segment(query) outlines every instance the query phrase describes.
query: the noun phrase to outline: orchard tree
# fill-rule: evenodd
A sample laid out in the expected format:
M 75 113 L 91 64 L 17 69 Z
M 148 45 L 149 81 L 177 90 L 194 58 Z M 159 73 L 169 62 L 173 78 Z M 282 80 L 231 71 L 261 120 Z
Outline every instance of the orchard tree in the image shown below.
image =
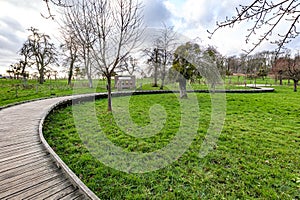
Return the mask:
M 61 45 L 61 47 L 63 51 L 65 54 L 65 62 L 68 66 L 68 85 L 71 85 L 74 72 L 75 64 L 78 59 L 79 55 L 78 54 L 79 48 L 78 44 L 75 39 L 76 38 L 66 31 L 63 37 L 64 39 L 64 44 Z M 66 30 L 65 28 L 64 30 Z
M 107 0 L 88 0 L 84 1 L 78 0 L 73 0 L 72 5 L 74 6 L 66 8 L 66 19 L 67 23 L 73 31 L 76 38 L 84 45 L 82 49 L 86 51 L 93 60 L 92 61 L 96 73 L 103 74 L 107 81 L 108 99 L 108 111 L 112 111 L 112 102 L 111 98 L 112 86 L 112 77 L 119 66 L 119 63 L 130 55 L 131 51 L 136 48 L 140 40 L 142 33 L 142 17 L 141 12 L 142 6 L 138 0 L 117 0 L 113 1 Z
M 21 52 L 19 52 L 22 57 L 23 55 L 23 57 L 19 62 L 21 69 L 21 75 L 23 76 L 23 80 L 27 80 L 25 79 L 28 78 L 28 73 L 26 73 L 26 68 L 31 67 L 33 63 L 31 60 L 32 54 L 31 47 L 29 41 L 26 41 L 23 45 L 23 46 L 20 51 Z
M 160 52 L 159 54 L 161 57 L 160 61 L 161 67 L 161 71 L 160 69 L 161 75 L 161 84 L 160 89 L 163 89 L 165 84 L 165 80 L 167 72 L 167 66 L 171 64 L 172 63 L 173 55 L 175 48 L 175 43 L 177 39 L 176 33 L 173 31 L 173 27 L 168 27 L 164 24 L 163 23 L 163 28 L 160 32 L 157 39 L 156 40 L 157 45 Z
M 288 69 L 288 78 L 292 80 L 293 80 L 294 84 L 294 92 L 297 92 L 297 88 L 300 78 L 300 55 L 299 53 L 295 55 L 294 59 L 289 59 L 288 62 L 289 60 Z
M 91 18 L 88 16 L 88 12 L 90 12 L 90 4 L 93 2 L 89 1 L 70 0 L 70 3 L 74 6 L 64 8 L 63 24 L 62 28 L 65 42 L 65 48 L 67 48 L 69 53 L 69 79 L 72 72 L 71 68 L 74 68 L 75 60 L 80 61 L 83 66 L 82 72 L 83 70 L 88 80 L 89 86 L 91 89 L 93 86 L 93 81 L 92 77 L 93 69 L 92 46 L 95 45 L 95 38 L 92 33 L 93 29 L 91 24 L 93 23 Z
M 154 82 L 153 87 L 158 87 L 158 80 L 160 76 L 161 82 L 160 89 L 164 89 L 165 81 L 168 69 L 168 66 L 172 64 L 173 56 L 175 49 L 176 42 L 177 38 L 176 34 L 173 30 L 173 27 L 168 27 L 164 24 L 163 23 L 163 27 L 153 39 L 153 47 L 144 50 L 144 54 L 148 57 L 147 63 L 149 64 L 148 72 L 151 73 L 152 71 L 154 78 Z
M 249 54 L 260 45 L 263 41 L 271 39 L 271 37 L 279 26 L 283 25 L 287 29 L 282 33 L 277 34 L 275 39 L 270 42 L 278 45 L 276 50 L 277 54 L 282 51 L 287 43 L 298 37 L 300 33 L 298 29 L 300 14 L 299 16 L 300 8 L 298 0 L 281 0 L 277 1 L 267 0 L 252 0 L 252 2 L 247 5 L 241 5 L 236 8 L 237 13 L 231 17 L 226 17 L 226 21 L 218 22 L 217 24 L 217 28 L 211 33 L 212 35 L 218 30 L 224 27 L 232 27 L 239 24 L 241 22 L 245 22 L 249 23 L 252 22 L 252 26 L 248 30 L 249 33 L 246 37 L 246 43 L 248 43 L 254 39 L 253 46 L 250 50 L 246 50 Z M 259 36 L 256 34 L 261 30 L 265 30 L 263 34 Z
M 284 55 L 286 56 L 279 57 L 279 58 L 275 60 L 275 65 L 274 63 L 275 68 L 279 74 L 280 75 L 280 79 L 281 81 L 283 76 L 289 79 L 293 80 L 294 84 L 294 92 L 297 92 L 297 88 L 300 78 L 300 57 L 299 53 L 294 56 L 294 58 L 292 58 L 290 52 L 288 52 Z
M 205 51 L 204 53 L 208 55 L 207 56 L 211 58 L 213 62 L 215 62 L 218 69 L 221 75 L 224 76 L 226 75 L 225 61 L 225 57 L 219 52 L 218 51 L 214 46 L 208 46 Z
M 174 54 L 174 61 L 173 59 L 172 69 L 178 72 L 180 75 L 176 77 L 176 78 L 179 83 L 180 94 L 180 98 L 187 98 L 187 94 L 186 87 L 187 80 L 191 79 L 195 73 L 196 69 L 196 67 L 192 64 L 188 58 L 190 58 L 192 53 L 193 54 L 200 54 L 200 47 L 198 44 L 194 44 L 194 43 L 189 42 L 185 44 L 180 46 L 176 49 L 176 50 Z
M 116 73 L 123 73 L 123 72 L 127 73 L 132 76 L 135 72 L 139 72 L 141 70 L 138 65 L 137 59 L 133 57 L 130 54 L 130 56 L 124 59 L 119 63 L 119 67 L 117 67 L 117 69 Z
M 19 79 L 19 77 L 21 74 L 21 70 L 20 63 L 17 63 L 10 65 L 10 69 L 6 71 L 8 72 L 7 73 L 11 74 L 11 73 L 13 74 L 13 78 L 15 79 Z M 11 78 L 11 75 L 10 76 Z
M 39 74 L 39 83 L 42 84 L 44 83 L 45 72 L 49 67 L 52 64 L 56 63 L 56 58 L 57 54 L 56 53 L 56 49 L 53 43 L 50 42 L 50 36 L 38 32 L 38 29 L 32 27 L 28 30 L 32 33 L 31 34 L 28 38 L 28 40 L 24 43 L 23 48 L 27 49 L 28 47 L 28 55 L 32 61 L 35 65 Z
M 273 72 L 275 76 L 275 77 L 276 82 L 279 78 L 280 85 L 283 85 L 283 79 L 286 78 L 287 78 L 287 74 L 288 64 L 289 55 L 285 55 L 285 56 L 277 58 L 274 63 L 273 67 L 272 68 L 272 72 Z
M 145 56 L 147 56 L 147 61 L 146 61 L 149 66 L 148 67 L 148 73 L 152 73 L 153 75 L 154 80 L 153 87 L 158 87 L 158 78 L 162 61 L 162 49 L 160 49 L 157 47 L 156 47 L 152 49 L 146 49 L 143 51 Z
M 204 49 L 206 48 L 200 49 L 199 45 L 195 43 L 191 42 L 187 42 L 186 44 L 179 46 L 176 50 L 174 54 L 174 58 L 173 62 L 172 69 L 176 71 L 180 74 L 177 78 L 179 83 L 180 95 L 181 98 L 187 98 L 186 81 L 190 79 L 194 76 L 201 76 L 205 78 L 208 84 L 209 84 L 214 92 L 216 84 L 221 83 L 222 79 L 220 75 L 220 72 L 217 66 L 217 62 L 215 59 L 215 54 L 212 53 L 210 48 Z

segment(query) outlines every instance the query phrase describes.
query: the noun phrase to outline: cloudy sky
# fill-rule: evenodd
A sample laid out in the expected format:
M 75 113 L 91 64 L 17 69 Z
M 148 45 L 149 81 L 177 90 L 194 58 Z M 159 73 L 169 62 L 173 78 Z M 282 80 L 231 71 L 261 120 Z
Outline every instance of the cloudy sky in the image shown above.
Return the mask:
M 174 26 L 174 30 L 191 39 L 200 38 L 204 45 L 210 44 L 215 46 L 223 55 L 232 55 L 241 53 L 243 49 L 247 49 L 245 42 L 245 38 L 247 25 L 243 24 L 231 29 L 223 29 L 216 33 L 212 39 L 208 38 L 207 30 L 214 30 L 216 22 L 224 20 L 226 16 L 231 16 L 235 13 L 235 9 L 240 3 L 245 4 L 252 0 L 161 0 L 143 0 L 144 6 L 144 12 L 145 22 L 148 27 L 159 27 L 164 23 L 170 26 Z M 55 43 L 59 43 L 58 25 L 54 21 L 43 18 L 40 13 L 47 15 L 46 7 L 42 0 L 0 0 L 0 74 L 5 72 L 10 64 L 17 62 L 19 58 L 18 53 L 29 33 L 27 29 L 31 27 L 37 28 L 42 32 L 49 34 Z M 258 50 L 274 48 L 268 43 L 264 43 Z

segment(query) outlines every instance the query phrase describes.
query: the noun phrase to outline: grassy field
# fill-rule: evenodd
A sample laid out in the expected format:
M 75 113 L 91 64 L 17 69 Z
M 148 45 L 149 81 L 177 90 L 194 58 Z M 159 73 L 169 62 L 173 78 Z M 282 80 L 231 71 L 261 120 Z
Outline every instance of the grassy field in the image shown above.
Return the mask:
M 43 84 L 38 84 L 36 80 L 28 80 L 25 84 L 22 80 L 0 79 L 0 106 L 2 106 L 19 102 L 35 99 L 52 97 L 61 96 L 71 95 L 75 93 L 81 94 L 84 93 L 91 93 L 96 91 L 99 92 L 105 92 L 105 84 L 103 81 L 93 86 L 98 90 L 88 88 L 86 81 L 78 82 L 78 86 L 75 91 L 73 88 L 75 87 L 67 85 L 67 80 L 48 80 Z
M 106 166 L 92 155 L 76 130 L 71 107 L 57 110 L 47 118 L 44 128 L 44 134 L 49 143 L 72 170 L 102 199 L 300 199 L 300 113 L 299 94 L 292 92 L 292 87 L 282 86 L 276 87 L 276 92 L 263 94 L 226 94 L 227 112 L 225 123 L 215 149 L 203 158 L 198 157 L 201 146 L 210 122 L 211 102 L 209 94 L 197 94 L 200 112 L 198 134 L 188 149 L 180 158 L 170 165 L 157 171 L 140 174 L 125 173 Z M 163 129 L 155 135 L 148 138 L 135 138 L 124 133 L 116 124 L 113 114 L 106 112 L 106 99 L 96 101 L 96 110 L 98 123 L 103 127 L 101 134 L 93 125 L 85 127 L 86 132 L 92 135 L 103 134 L 114 144 L 129 152 L 147 153 L 160 149 L 165 146 L 172 140 L 180 125 L 180 109 L 178 101 L 173 94 L 134 96 L 130 98 L 130 114 L 134 122 L 139 126 L 144 126 L 150 123 L 149 109 L 152 105 L 159 104 L 165 108 L 167 117 Z M 75 107 L 89 112 L 91 103 L 84 103 Z
M 75 85 L 76 89 L 74 89 L 74 85 L 71 86 L 67 85 L 67 80 L 48 80 L 43 84 L 38 84 L 36 80 L 28 80 L 26 83 L 21 80 L 0 79 L 0 106 L 4 106 L 10 104 L 21 102 L 34 99 L 54 97 L 61 96 L 76 94 L 90 93 L 97 92 L 106 92 L 106 85 L 105 81 L 94 80 L 93 88 L 88 88 L 88 84 L 87 81 L 76 81 Z M 159 87 L 152 87 L 153 79 L 149 78 L 144 79 L 138 79 L 136 84 L 138 90 L 159 90 Z M 246 88 L 242 86 L 238 86 L 239 83 L 242 84 L 242 81 L 238 81 L 237 77 L 230 78 L 232 84 L 228 84 L 228 80 L 226 78 L 225 83 L 226 81 L 225 89 L 244 89 Z M 203 83 L 201 84 L 193 84 L 194 89 L 207 89 L 208 87 Z M 171 84 L 172 87 L 178 88 L 178 83 L 176 84 Z M 262 80 L 259 80 L 258 83 L 266 83 Z M 251 79 L 246 82 L 251 83 Z M 168 89 L 169 85 L 163 89 Z M 249 89 L 247 86 L 246 89 Z

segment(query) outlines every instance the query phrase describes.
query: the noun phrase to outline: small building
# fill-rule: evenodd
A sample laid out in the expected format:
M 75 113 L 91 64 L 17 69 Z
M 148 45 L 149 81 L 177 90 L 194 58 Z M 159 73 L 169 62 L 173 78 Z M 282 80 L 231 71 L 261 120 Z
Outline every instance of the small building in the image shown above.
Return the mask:
M 136 77 L 134 76 L 115 76 L 115 88 L 119 90 L 126 89 L 135 89 L 136 87 Z

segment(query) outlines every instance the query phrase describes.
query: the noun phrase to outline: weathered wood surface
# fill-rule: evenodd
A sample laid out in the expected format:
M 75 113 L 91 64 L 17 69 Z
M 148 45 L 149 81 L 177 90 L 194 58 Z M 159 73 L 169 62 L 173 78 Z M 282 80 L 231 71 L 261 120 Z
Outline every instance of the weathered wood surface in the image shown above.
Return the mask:
M 74 184 L 61 168 L 58 168 L 57 161 L 53 161 L 53 156 L 51 156 L 40 139 L 39 134 L 39 125 L 41 120 L 53 105 L 71 97 L 63 97 L 36 101 L 14 106 L 0 110 L 0 199 L 92 199 L 84 193 L 78 185 Z

